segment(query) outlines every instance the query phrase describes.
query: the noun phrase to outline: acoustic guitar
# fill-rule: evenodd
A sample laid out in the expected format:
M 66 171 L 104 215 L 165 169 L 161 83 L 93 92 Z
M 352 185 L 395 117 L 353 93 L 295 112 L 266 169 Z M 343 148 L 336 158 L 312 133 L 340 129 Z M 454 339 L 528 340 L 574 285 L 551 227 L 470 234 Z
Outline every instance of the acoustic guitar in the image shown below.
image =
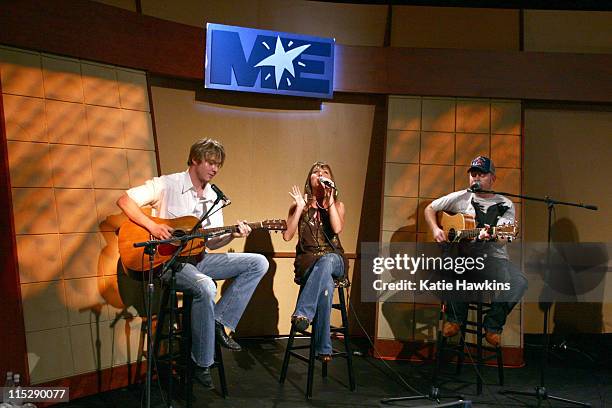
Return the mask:
M 471 240 L 478 237 L 482 228 L 476 228 L 474 217 L 463 214 L 452 214 L 441 210 L 437 215 L 438 224 L 445 233 L 449 242 L 458 242 L 464 240 Z M 500 238 L 504 238 L 510 241 L 516 238 L 519 232 L 517 221 L 513 224 L 509 223 L 503 225 L 493 226 L 489 228 L 489 233 L 491 237 Z
M 148 255 L 144 255 L 144 247 L 134 247 L 134 243 L 142 242 L 152 239 L 148 230 L 130 220 L 121 225 L 118 236 L 118 245 L 121 262 L 126 269 L 138 272 L 149 269 Z M 180 256 L 190 256 L 199 255 L 205 248 L 206 239 L 238 231 L 238 224 L 234 225 L 204 229 L 198 229 L 195 233 L 197 237 L 189 241 L 182 250 Z M 174 230 L 172 236 L 178 238 L 188 235 L 198 218 L 191 216 L 186 216 L 173 219 L 164 219 L 149 216 L 154 222 L 171 226 Z M 160 244 L 154 256 L 153 267 L 157 268 L 172 257 L 180 244 L 178 240 L 176 242 Z M 259 222 L 248 223 L 252 230 L 263 229 L 273 231 L 287 230 L 286 221 L 278 219 Z

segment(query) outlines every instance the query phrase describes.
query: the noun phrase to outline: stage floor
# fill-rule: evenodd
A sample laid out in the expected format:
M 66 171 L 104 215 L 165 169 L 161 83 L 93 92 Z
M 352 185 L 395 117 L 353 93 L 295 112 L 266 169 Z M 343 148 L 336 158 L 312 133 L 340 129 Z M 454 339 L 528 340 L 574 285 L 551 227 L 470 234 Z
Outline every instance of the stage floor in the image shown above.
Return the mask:
M 243 352 L 223 352 L 229 391 L 228 399 L 223 399 L 217 390 L 205 390 L 194 384 L 194 407 L 235 407 L 240 408 L 263 407 L 366 407 L 381 406 L 380 398 L 412 395 L 429 391 L 429 379 L 434 365 L 408 362 L 381 361 L 367 355 L 367 343 L 360 340 L 355 345 L 356 354 L 354 360 L 357 388 L 355 392 L 349 391 L 345 360 L 339 357 L 330 363 L 328 378 L 322 380 L 320 366 L 316 369 L 312 401 L 305 401 L 304 394 L 306 383 L 306 364 L 294 359 L 290 363 L 288 377 L 283 387 L 278 382 L 286 341 L 282 339 L 250 339 L 241 341 Z M 612 366 L 587 358 L 579 352 L 567 353 L 555 353 L 551 359 L 546 375 L 546 384 L 551 394 L 590 403 L 595 407 L 604 407 L 612 404 Z M 537 406 L 537 399 L 524 396 L 504 396 L 497 393 L 503 388 L 497 385 L 497 368 L 484 368 L 482 374 L 486 384 L 481 395 L 476 395 L 476 374 L 473 366 L 465 366 L 460 377 L 454 376 L 454 364 L 449 364 L 444 371 L 440 384 L 441 392 L 446 395 L 460 393 L 476 407 L 520 407 Z M 74 408 L 141 408 L 142 387 L 134 386 L 76 400 L 60 406 Z M 522 368 L 505 369 L 506 385 L 503 389 L 530 391 L 539 383 L 539 352 L 536 346 L 530 350 L 528 345 L 526 352 L 527 365 Z M 434 406 L 434 401 L 421 400 L 409 402 L 398 402 L 393 406 Z M 160 398 L 159 385 L 155 382 L 152 395 L 153 407 L 165 407 Z M 544 402 L 542 406 L 563 407 L 572 405 L 552 401 Z M 213 382 L 219 387 L 217 371 L 213 370 Z M 174 401 L 173 407 L 183 407 L 183 401 Z M 452 402 L 451 398 L 442 402 Z

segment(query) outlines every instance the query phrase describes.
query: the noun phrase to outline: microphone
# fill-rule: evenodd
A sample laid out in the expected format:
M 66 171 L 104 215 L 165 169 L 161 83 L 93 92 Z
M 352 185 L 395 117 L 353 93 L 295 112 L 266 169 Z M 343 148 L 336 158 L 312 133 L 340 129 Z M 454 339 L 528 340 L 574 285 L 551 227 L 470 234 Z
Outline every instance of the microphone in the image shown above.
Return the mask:
M 470 187 L 468 191 L 473 192 L 478 192 L 482 191 L 481 185 L 480 182 L 474 182 Z
M 334 182 L 326 177 L 320 176 L 318 180 L 319 180 L 319 183 L 324 185 L 337 191 L 338 191 L 336 187 Z
M 214 184 L 211 184 L 211 186 L 212 190 L 216 193 L 218 198 L 225 202 L 226 206 L 227 205 L 231 204 L 231 200 L 221 191 L 221 189 Z

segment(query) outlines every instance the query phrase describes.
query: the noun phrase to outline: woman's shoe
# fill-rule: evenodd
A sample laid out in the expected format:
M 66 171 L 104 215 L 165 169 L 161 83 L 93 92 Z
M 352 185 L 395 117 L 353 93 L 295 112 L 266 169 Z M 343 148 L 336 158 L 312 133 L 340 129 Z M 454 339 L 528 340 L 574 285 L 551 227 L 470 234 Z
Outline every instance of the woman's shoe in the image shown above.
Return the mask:
M 319 354 L 318 357 L 321 362 L 325 363 L 329 363 L 332 359 L 332 355 L 328 354 Z
M 292 323 L 296 330 L 302 332 L 306 330 L 310 324 L 309 320 L 304 316 L 292 316 L 292 320 L 291 318 Z

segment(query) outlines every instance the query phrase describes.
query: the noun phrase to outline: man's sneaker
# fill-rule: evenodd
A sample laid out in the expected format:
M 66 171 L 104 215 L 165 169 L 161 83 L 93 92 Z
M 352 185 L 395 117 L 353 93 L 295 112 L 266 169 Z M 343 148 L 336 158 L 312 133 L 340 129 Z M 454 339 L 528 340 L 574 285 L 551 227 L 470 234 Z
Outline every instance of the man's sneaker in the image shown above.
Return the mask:
M 501 342 L 501 334 L 499 333 L 492 332 L 486 331 L 485 336 L 485 340 L 490 344 L 495 347 L 499 347 L 499 346 Z
M 442 333 L 444 337 L 452 337 L 456 335 L 460 330 L 460 326 L 458 323 L 452 322 L 445 322 L 443 328 Z

